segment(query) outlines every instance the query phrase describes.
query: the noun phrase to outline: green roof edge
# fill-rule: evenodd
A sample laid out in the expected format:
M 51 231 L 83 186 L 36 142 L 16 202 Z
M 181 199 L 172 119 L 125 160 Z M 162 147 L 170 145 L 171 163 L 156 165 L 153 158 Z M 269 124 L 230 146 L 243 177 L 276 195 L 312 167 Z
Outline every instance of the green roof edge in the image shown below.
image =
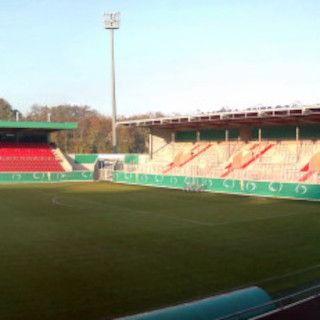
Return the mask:
M 68 130 L 77 129 L 79 125 L 75 122 L 44 122 L 34 121 L 36 122 L 30 121 L 8 121 L 0 120 L 0 129 L 3 128 L 24 129 L 37 129 L 58 130 Z

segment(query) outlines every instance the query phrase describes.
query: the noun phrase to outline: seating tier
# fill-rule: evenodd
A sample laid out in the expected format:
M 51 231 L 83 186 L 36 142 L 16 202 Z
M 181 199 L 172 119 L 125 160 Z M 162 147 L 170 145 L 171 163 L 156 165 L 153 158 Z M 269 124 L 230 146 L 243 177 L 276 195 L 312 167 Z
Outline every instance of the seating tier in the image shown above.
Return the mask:
M 4 142 L 0 142 L 0 171 L 3 172 L 63 172 L 64 170 L 60 162 L 55 156 L 52 150 L 48 144 L 42 143 L 26 143 Z

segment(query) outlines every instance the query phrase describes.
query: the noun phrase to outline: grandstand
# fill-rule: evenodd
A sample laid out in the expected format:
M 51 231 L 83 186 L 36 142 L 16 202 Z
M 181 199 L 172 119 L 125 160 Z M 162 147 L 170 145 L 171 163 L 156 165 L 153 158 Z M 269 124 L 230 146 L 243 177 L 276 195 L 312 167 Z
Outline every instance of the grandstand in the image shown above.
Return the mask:
M 19 121 L 0 121 L 0 182 L 47 182 L 51 181 L 72 180 L 92 179 L 92 172 L 87 173 L 79 172 L 79 168 L 76 167 L 76 162 L 62 152 L 56 144 L 50 141 L 51 133 L 62 130 L 72 130 L 77 128 L 77 123 L 41 122 Z M 88 170 L 84 166 L 82 170 Z
M 50 145 L 46 143 L 31 143 L 9 142 L 0 142 L 0 171 L 3 172 L 63 172 L 65 171 L 62 165 L 62 159 L 55 156 L 54 152 Z
M 123 172 L 119 172 L 114 175 L 114 181 L 137 183 L 149 181 L 149 184 L 157 185 L 157 181 L 171 181 L 171 183 L 161 185 L 185 188 L 188 181 L 196 181 L 203 189 L 213 191 L 230 191 L 260 195 L 265 195 L 293 197 L 314 198 L 315 186 L 320 184 L 320 105 L 289 108 L 269 108 L 229 112 L 223 112 L 193 116 L 180 116 L 163 118 L 126 121 L 119 122 L 118 125 L 129 127 L 146 127 L 150 129 L 149 142 L 149 162 L 141 164 L 128 164 L 124 166 Z M 212 184 L 222 183 L 228 190 L 223 190 L 212 188 Z M 184 183 L 178 183 L 184 176 Z M 130 172 L 131 181 L 127 178 Z M 262 188 L 262 182 L 267 184 Z

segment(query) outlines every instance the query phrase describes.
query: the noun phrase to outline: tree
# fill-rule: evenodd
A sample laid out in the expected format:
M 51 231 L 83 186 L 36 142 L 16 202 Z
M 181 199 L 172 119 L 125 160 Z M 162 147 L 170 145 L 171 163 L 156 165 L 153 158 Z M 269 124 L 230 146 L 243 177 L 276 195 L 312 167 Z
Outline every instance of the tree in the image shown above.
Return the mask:
M 70 153 L 98 153 L 111 152 L 111 118 L 102 115 L 88 106 L 68 105 L 61 105 L 52 107 L 35 105 L 31 109 L 26 118 L 31 121 L 46 121 L 49 112 L 51 116 L 51 121 L 64 122 L 78 122 L 78 129 L 73 131 L 60 131 L 52 134 L 52 141 L 56 142 L 63 151 Z
M 64 152 L 71 153 L 112 153 L 111 140 L 111 117 L 105 116 L 86 105 L 67 105 L 69 104 L 54 106 L 40 105 L 34 104 L 23 119 L 29 121 L 48 121 L 48 115 L 50 114 L 51 121 L 62 122 L 78 122 L 78 130 L 68 130 L 55 132 L 51 135 L 52 141 L 56 143 Z M 133 127 L 130 128 L 124 127 L 117 128 L 119 136 L 118 143 L 118 150 L 122 153 L 141 153 L 146 152 L 147 148 L 148 136 L 149 130 L 145 128 Z M 0 120 L 14 120 L 16 111 L 21 115 L 18 110 L 14 110 L 10 104 L 5 99 L 0 99 Z M 164 115 L 158 112 L 138 115 L 126 118 L 120 116 L 117 120 L 130 120 L 146 118 L 156 118 Z
M 0 120 L 14 120 L 15 118 L 15 111 L 17 111 L 18 110 L 13 110 L 12 106 L 9 103 L 9 102 L 2 98 L 0 98 Z

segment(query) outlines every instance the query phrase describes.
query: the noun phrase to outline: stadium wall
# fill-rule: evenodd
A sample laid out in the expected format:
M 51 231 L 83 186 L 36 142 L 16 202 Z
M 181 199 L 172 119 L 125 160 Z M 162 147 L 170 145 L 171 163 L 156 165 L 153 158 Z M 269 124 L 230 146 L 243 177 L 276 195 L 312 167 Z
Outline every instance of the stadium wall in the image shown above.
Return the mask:
M 246 180 L 220 179 L 206 178 L 199 177 L 177 176 L 161 175 L 147 174 L 131 173 L 120 171 L 115 171 L 113 174 L 113 181 L 119 183 L 133 184 L 157 187 L 161 187 L 179 189 L 188 189 L 192 190 L 193 186 L 195 190 L 213 192 L 230 193 L 244 195 L 260 196 L 267 197 L 285 198 L 320 201 L 320 185 L 312 184 L 289 183 Z
M 93 164 L 97 161 L 98 155 L 96 154 L 75 154 L 74 157 L 76 163 L 81 164 Z
M 92 181 L 94 180 L 94 175 L 93 171 L 74 171 L 72 172 L 65 172 L 61 173 L 57 172 L 42 173 L 34 173 L 30 172 L 20 173 L 0 173 L 0 184 L 17 183 L 55 183 L 57 182 Z

